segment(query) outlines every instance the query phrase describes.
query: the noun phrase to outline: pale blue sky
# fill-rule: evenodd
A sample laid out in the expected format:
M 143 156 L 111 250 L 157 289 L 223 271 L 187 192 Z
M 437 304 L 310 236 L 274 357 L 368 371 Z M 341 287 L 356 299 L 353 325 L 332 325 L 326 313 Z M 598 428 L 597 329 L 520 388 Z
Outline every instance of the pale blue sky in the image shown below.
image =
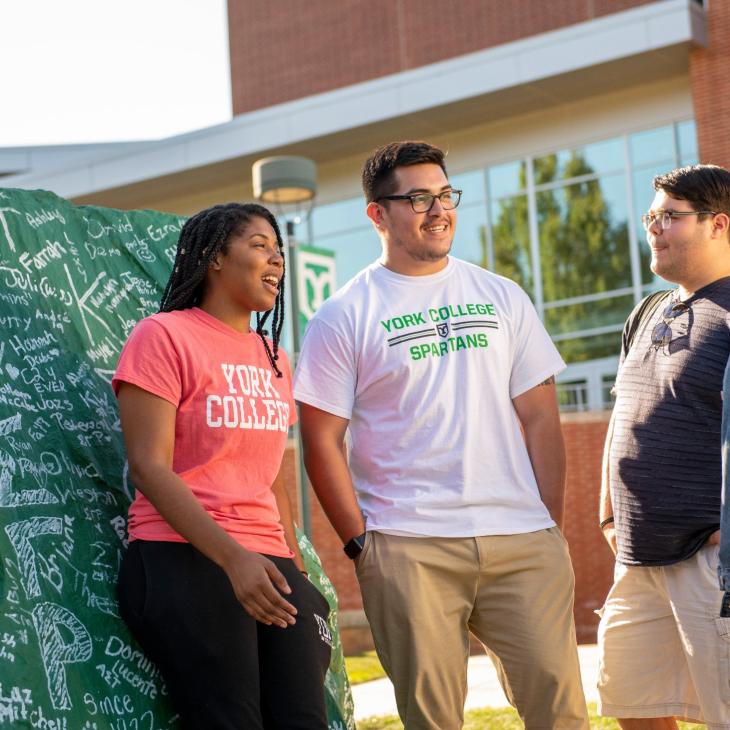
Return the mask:
M 231 119 L 230 82 L 226 6 L 225 0 L 0 0 L 0 147 L 157 139 L 221 123 Z

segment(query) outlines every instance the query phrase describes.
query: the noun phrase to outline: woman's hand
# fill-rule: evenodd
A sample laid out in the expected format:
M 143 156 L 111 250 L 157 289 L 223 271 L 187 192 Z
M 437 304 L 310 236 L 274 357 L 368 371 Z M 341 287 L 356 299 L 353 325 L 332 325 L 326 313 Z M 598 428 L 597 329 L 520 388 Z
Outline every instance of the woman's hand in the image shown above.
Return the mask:
M 246 611 L 256 620 L 267 625 L 274 625 L 284 628 L 295 623 L 296 608 L 281 595 L 291 593 L 291 589 L 283 575 L 271 560 L 264 556 L 241 547 L 223 567 L 232 585 L 235 595 Z

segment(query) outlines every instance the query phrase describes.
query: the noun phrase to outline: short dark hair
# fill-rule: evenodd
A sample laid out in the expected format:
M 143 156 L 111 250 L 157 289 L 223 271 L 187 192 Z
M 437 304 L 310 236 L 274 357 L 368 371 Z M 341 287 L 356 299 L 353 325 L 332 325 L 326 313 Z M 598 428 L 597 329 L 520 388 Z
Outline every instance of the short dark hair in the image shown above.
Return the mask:
M 707 164 L 698 164 L 679 168 L 654 177 L 653 184 L 655 191 L 662 191 L 674 198 L 688 201 L 695 211 L 704 210 L 730 214 L 730 172 L 723 167 Z
M 230 237 L 254 218 L 262 218 L 270 224 L 275 233 L 279 250 L 283 253 L 283 241 L 276 218 L 267 208 L 255 203 L 228 203 L 208 208 L 190 217 L 183 226 L 179 236 L 173 268 L 160 302 L 160 312 L 167 312 L 195 307 L 201 303 L 205 292 L 206 277 L 210 264 L 219 252 L 226 254 Z M 282 376 L 277 364 L 279 343 L 284 319 L 284 269 L 282 275 L 274 308 L 263 313 L 256 312 L 256 331 L 262 341 L 272 367 L 278 378 Z M 273 351 L 268 342 L 264 325 L 273 311 L 272 338 Z
M 437 164 L 447 176 L 444 152 L 438 148 L 425 142 L 417 141 L 401 141 L 391 143 L 376 149 L 364 163 L 362 174 L 362 185 L 367 203 L 372 202 L 383 196 L 393 194 L 396 186 L 394 171 L 399 167 L 420 164 Z

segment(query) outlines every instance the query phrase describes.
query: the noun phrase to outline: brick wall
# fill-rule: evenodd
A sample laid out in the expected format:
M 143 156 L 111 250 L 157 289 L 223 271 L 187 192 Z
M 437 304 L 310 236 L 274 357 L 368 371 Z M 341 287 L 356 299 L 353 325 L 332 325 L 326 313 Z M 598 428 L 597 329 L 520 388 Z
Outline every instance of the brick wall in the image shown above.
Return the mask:
M 612 582 L 614 562 L 613 556 L 598 526 L 598 509 L 602 454 L 608 422 L 608 414 L 589 414 L 585 417 L 563 417 L 563 429 L 566 443 L 567 461 L 566 515 L 564 533 L 569 545 L 576 579 L 575 602 L 575 621 L 579 643 L 595 643 L 598 617 L 594 612 L 601 607 Z
M 563 422 L 567 453 L 568 477 L 566 497 L 566 518 L 565 535 L 569 543 L 576 579 L 575 618 L 579 643 L 595 643 L 598 618 L 594 611 L 601 606 L 612 581 L 613 557 L 598 528 L 598 505 L 602 451 L 609 416 L 602 414 L 589 414 L 585 416 L 564 417 Z M 358 651 L 372 646 L 366 629 L 362 628 L 362 603 L 352 564 L 342 553 L 341 544 L 312 494 L 312 515 L 313 543 L 322 561 L 324 569 L 337 590 L 341 615 L 341 632 L 346 651 Z M 293 452 L 289 452 L 287 457 L 293 465 Z
M 712 0 L 708 4 L 708 34 L 709 44 L 707 48 L 693 50 L 690 56 L 690 75 L 700 151 L 700 161 L 704 163 L 714 163 L 730 169 L 730 86 L 728 80 L 730 69 L 730 0 Z
M 644 4 L 651 0 L 554 0 L 544 3 L 531 0 L 513 0 L 507 3 L 494 0 L 467 0 L 446 4 L 438 0 L 309 0 L 228 0 L 233 115 L 394 73 L 494 46 Z

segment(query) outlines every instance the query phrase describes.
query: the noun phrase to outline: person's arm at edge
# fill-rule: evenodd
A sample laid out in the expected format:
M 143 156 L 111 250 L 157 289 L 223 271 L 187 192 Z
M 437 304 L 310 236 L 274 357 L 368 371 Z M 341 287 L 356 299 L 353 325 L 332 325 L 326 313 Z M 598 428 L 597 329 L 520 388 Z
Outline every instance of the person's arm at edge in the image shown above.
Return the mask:
M 306 573 L 306 571 L 296 536 L 290 497 L 285 487 L 283 475 L 283 464 L 272 485 L 272 489 L 277 503 L 277 507 L 280 515 L 280 520 L 285 536 L 285 541 L 294 554 L 293 560 L 300 572 Z
M 305 466 L 314 490 L 330 522 L 344 544 L 365 531 L 365 522 L 358 504 L 344 450 L 344 439 L 349 420 L 321 410 L 305 403 L 300 403 L 300 420 Z
M 173 404 L 133 384 L 121 382 L 118 391 L 119 411 L 132 481 L 137 489 L 144 494 L 172 528 L 226 572 L 238 599 L 249 614 L 262 623 L 284 627 L 294 622 L 295 608 L 278 592 L 291 593 L 284 577 L 272 562 L 260 554 L 245 549 L 226 533 L 205 510 L 187 485 L 172 469 L 176 409 Z
M 605 539 L 615 556 L 617 549 L 615 530 L 615 526 L 612 520 L 613 515 L 613 511 L 610 492 L 610 482 L 609 455 L 613 436 L 614 424 L 614 412 L 612 412 L 609 422 L 605 441 L 602 460 L 601 485 L 599 508 L 599 525 L 606 520 L 611 520 L 603 526 L 602 531 Z
M 522 426 L 527 449 L 542 500 L 556 524 L 562 531 L 564 511 L 565 481 L 566 473 L 565 449 L 559 415 L 555 380 L 553 376 L 512 399 L 515 410 Z

